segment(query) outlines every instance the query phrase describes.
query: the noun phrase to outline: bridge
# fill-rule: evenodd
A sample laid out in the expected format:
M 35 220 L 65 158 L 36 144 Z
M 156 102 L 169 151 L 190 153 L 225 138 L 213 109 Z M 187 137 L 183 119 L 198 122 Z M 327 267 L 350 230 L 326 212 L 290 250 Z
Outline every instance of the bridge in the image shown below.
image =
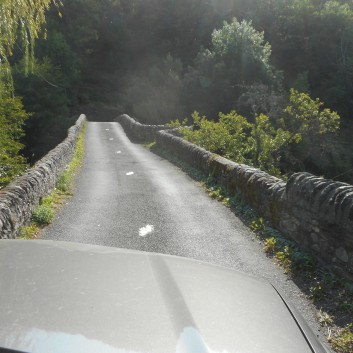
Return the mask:
M 162 190 L 169 195 L 169 202 L 176 202 L 179 197 L 179 189 L 189 182 L 176 180 L 174 188 L 166 180 L 176 174 L 176 169 L 168 171 L 163 180 L 159 167 L 155 166 L 156 162 L 145 155 L 146 149 L 139 145 L 130 142 L 144 143 L 156 140 L 158 145 L 207 175 L 211 175 L 233 195 L 239 195 L 263 217 L 287 237 L 295 241 L 304 249 L 311 252 L 320 260 L 331 265 L 348 278 L 353 279 L 353 186 L 343 183 L 325 179 L 306 173 L 297 173 L 291 176 L 287 182 L 252 167 L 241 165 L 211 153 L 180 138 L 176 132 L 160 125 L 143 125 L 126 115 L 122 115 L 113 123 L 89 123 L 90 129 L 95 125 L 104 131 L 88 142 L 88 148 L 95 152 L 103 139 L 113 143 L 123 143 L 111 151 L 105 146 L 96 160 L 106 161 L 106 164 L 117 164 L 117 169 L 126 167 L 119 151 L 128 150 L 130 160 L 135 160 L 135 164 L 142 163 L 145 175 L 149 171 L 153 177 L 153 185 L 149 186 L 151 190 Z M 33 167 L 0 192 L 0 238 L 15 238 L 19 233 L 20 227 L 29 222 L 32 212 L 42 198 L 52 190 L 58 177 L 63 171 L 71 159 L 77 137 L 85 120 L 85 116 L 81 115 L 74 126 L 70 128 L 67 138 Z M 124 202 L 115 214 L 120 213 L 120 223 L 126 223 L 124 230 L 126 234 L 125 243 L 111 243 L 107 238 L 104 242 L 108 245 L 129 247 L 130 230 L 128 226 L 135 222 L 147 232 L 153 227 L 156 236 L 157 230 L 156 224 L 169 218 L 162 211 L 154 210 L 160 213 L 160 219 L 152 221 L 152 215 L 146 216 L 145 224 L 139 223 L 141 214 L 135 212 L 140 206 L 138 196 L 135 195 L 135 206 L 128 199 L 128 195 L 119 195 Z M 92 178 L 101 188 L 90 188 L 98 194 L 91 195 L 91 199 L 100 198 L 99 192 L 113 194 L 125 188 L 120 181 L 118 171 L 106 171 L 107 179 L 99 184 L 100 174 Z M 189 224 L 189 231 L 193 232 L 196 226 L 207 235 L 207 227 L 202 227 L 204 215 L 214 211 L 196 213 L 189 217 L 180 206 L 177 210 L 169 211 L 175 219 L 180 218 L 198 220 L 197 224 Z M 145 245 L 145 250 L 167 252 L 163 247 L 163 239 L 159 238 L 152 247 Z M 125 173 L 134 173 L 126 180 L 135 180 L 142 167 L 137 171 L 131 166 Z M 119 206 L 107 201 L 103 212 L 107 214 L 109 208 L 115 209 Z M 194 247 L 200 247 L 201 252 L 203 238 L 196 235 Z M 190 204 L 199 202 L 192 199 L 194 196 L 190 190 Z M 229 244 L 223 238 L 223 248 L 229 248 Z M 90 219 L 85 218 L 81 222 L 89 225 Z M 106 234 L 111 234 L 114 227 L 105 230 Z M 227 233 L 223 228 L 219 228 L 220 235 Z M 145 181 L 140 181 L 140 185 L 135 185 L 136 191 Z M 164 210 L 168 210 L 168 202 L 164 202 Z M 139 237 L 140 243 L 146 242 L 144 237 Z M 104 165 L 98 170 L 104 175 Z M 96 242 L 93 235 L 88 242 Z M 217 258 L 227 257 L 224 250 L 222 255 Z M 190 245 L 186 239 L 184 249 Z M 174 253 L 184 255 L 180 249 Z M 108 159 L 113 152 L 114 159 Z M 133 248 L 141 246 L 134 243 Z M 213 249 L 217 255 L 219 249 Z M 217 208 L 213 203 L 213 211 Z M 170 228 L 168 232 L 174 233 Z

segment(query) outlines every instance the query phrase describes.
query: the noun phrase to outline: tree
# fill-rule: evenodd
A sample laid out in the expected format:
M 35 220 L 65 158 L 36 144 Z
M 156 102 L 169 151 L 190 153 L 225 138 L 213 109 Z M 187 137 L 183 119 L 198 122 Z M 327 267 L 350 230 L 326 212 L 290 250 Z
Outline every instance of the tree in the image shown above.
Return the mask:
M 230 110 L 235 108 L 237 100 L 244 90 L 244 87 L 257 83 L 261 83 L 269 86 L 274 85 L 279 81 L 279 75 L 273 68 L 270 63 L 271 47 L 269 43 L 265 41 L 263 32 L 259 32 L 252 26 L 252 22 L 244 20 L 240 22 L 234 18 L 230 23 L 224 22 L 222 28 L 214 30 L 212 34 L 211 49 L 201 49 L 195 60 L 193 67 L 189 68 L 184 80 L 185 90 L 185 96 L 188 106 L 194 106 L 204 114 L 215 116 L 219 110 Z
M 0 7 L 0 61 L 1 59 L 0 68 L 1 70 L 5 70 L 8 78 L 10 78 L 9 58 L 13 52 L 13 49 L 18 39 L 18 35 L 20 35 L 20 41 L 25 50 L 26 63 L 25 68 L 28 71 L 30 59 L 34 57 L 34 41 L 38 38 L 45 20 L 45 13 L 49 8 L 52 3 L 59 5 L 61 0 L 38 0 L 34 1 L 20 0 L 15 1 L 9 0 L 2 0 Z
M 301 93 L 291 88 L 288 106 L 285 108 L 283 117 L 278 121 L 284 128 L 290 131 L 292 138 L 299 143 L 286 151 L 286 159 L 290 161 L 291 169 L 297 170 L 308 169 L 312 172 L 332 176 L 330 170 L 334 173 L 340 160 L 342 159 L 339 143 L 337 139 L 337 135 L 340 127 L 340 116 L 335 112 L 327 108 L 323 108 L 324 104 L 318 98 L 313 99 L 306 93 Z
M 13 84 L 10 63 L 10 58 L 19 35 L 25 54 L 25 70 L 27 73 L 31 62 L 33 64 L 33 54 L 34 42 L 38 37 L 41 29 L 45 21 L 45 14 L 52 2 L 58 6 L 59 2 L 48 0 L 38 0 L 34 1 L 20 0 L 15 1 L 9 0 L 2 0 L 0 7 L 0 113 L 0 188 L 7 184 L 12 178 L 24 171 L 26 164 L 25 158 L 19 154 L 23 146 L 19 141 L 23 136 L 23 124 L 29 115 L 25 112 L 20 98 L 14 97 Z
M 182 127 L 180 131 L 184 138 L 208 150 L 240 163 L 245 163 L 261 169 L 273 175 L 280 176 L 284 174 L 290 174 L 296 166 L 293 161 L 298 160 L 303 164 L 315 163 L 319 171 L 329 172 L 328 163 L 332 163 L 332 157 L 336 152 L 337 141 L 335 137 L 339 129 L 340 118 L 338 114 L 327 108 L 323 108 L 323 103 L 318 99 L 313 99 L 307 94 L 291 89 L 289 103 L 277 120 L 273 119 L 262 113 L 255 113 L 255 118 L 253 124 L 246 118 L 233 111 L 227 114 L 220 113 L 217 122 L 210 120 L 196 112 L 192 114 L 192 128 Z M 174 122 L 174 126 L 178 126 L 178 122 Z
M 281 150 L 292 142 L 291 133 L 281 128 L 275 128 L 271 123 L 266 115 L 262 114 L 256 116 L 255 122 L 252 124 L 244 117 L 238 114 L 234 110 L 227 114 L 220 113 L 218 122 L 208 120 L 205 116 L 201 117 L 196 111 L 192 115 L 193 123 L 191 129 L 187 127 L 183 127 L 179 130 L 185 139 L 202 147 L 214 153 L 217 153 L 238 163 L 244 163 L 258 168 L 268 172 L 273 175 L 280 176 L 281 174 L 280 168 Z M 174 126 L 179 125 L 175 121 Z
M 185 139 L 202 147 L 209 151 L 213 152 L 240 163 L 250 163 L 248 156 L 249 148 L 247 142 L 247 138 L 251 130 L 252 125 L 247 120 L 247 119 L 233 111 L 227 114 L 220 113 L 218 122 L 210 120 L 196 112 L 192 113 L 192 129 L 185 127 L 181 128 L 181 133 Z
M 67 81 L 71 78 L 64 74 L 60 66 L 54 66 L 50 59 L 46 57 L 41 60 L 34 59 L 32 71 L 26 75 L 24 75 L 21 62 L 13 68 L 13 74 L 16 94 L 21 94 L 24 107 L 31 114 L 24 127 L 26 133 L 22 140 L 25 144 L 24 154 L 26 155 L 30 163 L 35 162 L 53 148 L 66 137 L 68 127 L 74 122 L 69 118 L 70 114 L 69 107 L 69 99 L 66 91 L 69 87 Z
M 290 93 L 289 104 L 284 111 L 289 115 L 285 121 L 285 124 L 289 126 L 294 133 L 298 133 L 310 136 L 310 140 L 315 135 L 323 135 L 329 133 L 335 133 L 338 131 L 340 123 L 340 118 L 338 114 L 327 108 L 323 108 L 323 103 L 318 98 L 313 99 L 306 93 L 301 93 L 291 88 Z
M 2 96 L 0 100 L 0 127 L 1 125 L 0 134 L 0 189 L 11 181 L 16 176 L 22 173 L 26 167 L 26 160 L 19 153 L 23 146 L 19 141 L 23 134 L 23 130 L 22 128 L 25 121 L 29 115 L 24 110 L 20 98 L 6 97 Z
M 336 1 L 327 1 L 321 10 L 316 12 L 315 17 L 317 25 L 317 29 L 312 39 L 311 57 L 314 61 L 317 69 L 311 73 L 310 78 L 312 85 L 312 92 L 330 105 L 334 109 L 351 118 L 351 112 L 353 108 L 353 100 L 352 98 L 353 86 L 353 2 L 348 3 Z M 324 42 L 325 45 L 319 44 Z
M 251 157 L 252 165 L 273 175 L 279 176 L 283 173 L 280 169 L 281 155 L 281 151 L 286 148 L 290 143 L 294 142 L 290 131 L 279 128 L 275 128 L 271 123 L 268 116 L 261 114 L 256 117 L 255 122 L 252 126 L 251 133 L 247 142 L 249 145 L 249 150 Z

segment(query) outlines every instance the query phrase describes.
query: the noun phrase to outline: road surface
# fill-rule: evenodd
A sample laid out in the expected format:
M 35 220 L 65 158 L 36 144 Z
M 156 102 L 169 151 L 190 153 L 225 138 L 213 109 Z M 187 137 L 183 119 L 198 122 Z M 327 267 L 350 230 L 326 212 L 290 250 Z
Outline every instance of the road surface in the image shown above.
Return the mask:
M 265 255 L 257 238 L 227 207 L 208 197 L 200 185 L 172 164 L 149 151 L 144 146 L 131 143 L 118 123 L 112 122 L 88 122 L 86 133 L 86 157 L 76 185 L 74 195 L 59 212 L 55 220 L 42 234 L 43 239 L 62 240 L 164 253 L 192 258 L 228 267 L 268 279 L 290 298 L 316 333 L 317 327 L 313 307 L 303 296 L 295 284 L 284 275 L 282 270 Z

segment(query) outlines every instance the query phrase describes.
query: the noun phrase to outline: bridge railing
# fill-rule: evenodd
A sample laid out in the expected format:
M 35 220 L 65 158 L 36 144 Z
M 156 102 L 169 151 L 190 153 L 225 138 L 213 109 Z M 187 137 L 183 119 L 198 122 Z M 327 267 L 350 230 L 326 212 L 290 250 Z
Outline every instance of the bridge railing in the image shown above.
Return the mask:
M 15 179 L 10 184 L 0 191 L 0 238 L 14 238 L 19 235 L 20 227 L 29 223 L 33 212 L 40 202 L 41 198 L 45 197 L 54 189 L 59 176 L 66 168 L 72 159 L 76 144 L 76 141 L 86 118 L 85 115 L 81 115 L 73 126 L 69 128 L 67 138 L 22 175 Z
M 285 236 L 297 242 L 300 247 L 312 253 L 320 260 L 330 265 L 338 272 L 353 280 L 353 186 L 345 183 L 325 179 L 305 172 L 293 174 L 286 182 L 258 169 L 231 161 L 208 151 L 179 137 L 167 130 L 163 130 L 163 126 L 152 126 L 140 124 L 125 114 L 117 120 L 121 123 L 129 137 L 139 136 L 139 142 L 147 142 L 155 139 L 158 145 L 171 152 L 190 165 L 212 176 L 234 196 L 239 195 L 261 215 L 267 220 Z

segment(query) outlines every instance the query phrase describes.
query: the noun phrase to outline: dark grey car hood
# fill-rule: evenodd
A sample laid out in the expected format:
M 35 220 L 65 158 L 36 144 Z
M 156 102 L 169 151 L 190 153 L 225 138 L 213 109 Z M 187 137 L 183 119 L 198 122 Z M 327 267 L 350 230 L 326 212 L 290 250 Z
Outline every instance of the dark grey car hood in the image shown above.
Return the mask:
M 0 242 L 0 346 L 35 353 L 79 352 L 90 353 L 234 353 L 299 353 L 313 352 L 282 299 L 269 283 L 256 280 L 233 271 L 191 260 L 176 257 L 65 242 L 5 240 Z

